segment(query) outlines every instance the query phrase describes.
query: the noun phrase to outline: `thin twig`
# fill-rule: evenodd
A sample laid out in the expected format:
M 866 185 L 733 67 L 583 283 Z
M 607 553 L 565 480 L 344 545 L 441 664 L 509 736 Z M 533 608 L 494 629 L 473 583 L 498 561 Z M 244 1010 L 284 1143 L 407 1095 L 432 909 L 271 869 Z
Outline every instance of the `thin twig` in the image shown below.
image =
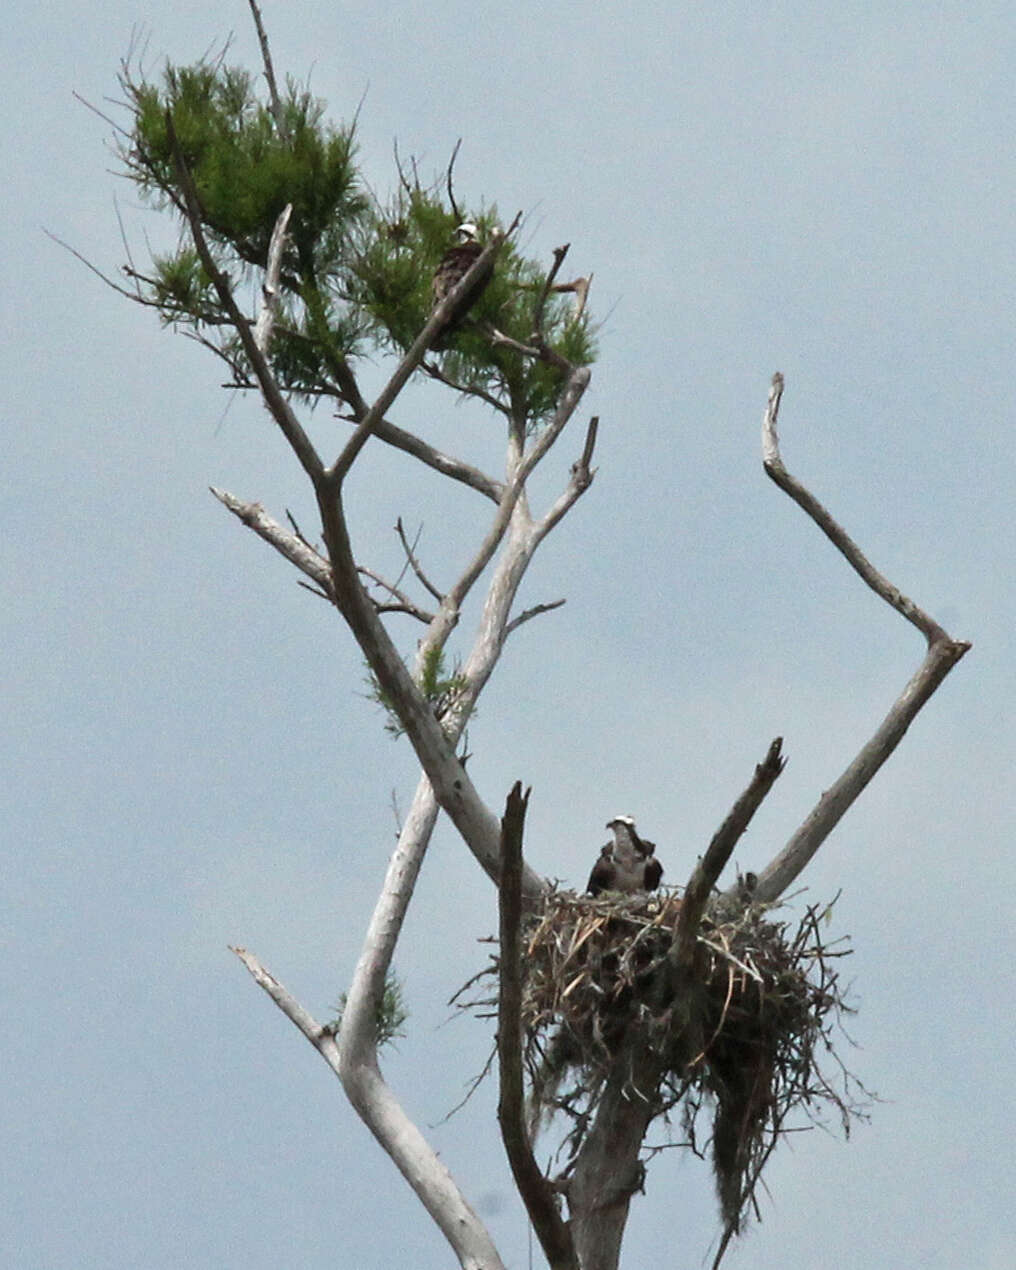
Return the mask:
M 505 628 L 505 639 L 518 628 L 535 617 L 554 610 L 564 605 L 567 601 L 563 598 L 555 601 L 538 604 L 528 608 L 507 624 Z
M 409 183 L 404 173 L 398 149 L 398 142 L 395 138 L 393 141 L 393 155 L 400 184 L 408 197 L 412 199 L 415 193 L 414 189 Z
M 358 573 L 370 580 L 392 597 L 394 603 L 374 601 L 377 612 L 401 612 L 413 616 L 428 626 L 434 619 L 434 615 L 420 608 L 394 584 L 389 582 L 372 570 L 362 565 L 357 567 Z
M 248 0 L 258 36 L 263 62 L 265 77 L 268 87 L 272 113 L 280 138 L 288 139 L 285 119 L 271 57 L 269 44 L 259 8 L 255 0 Z
M 443 595 L 430 581 L 424 572 L 415 554 L 414 545 L 410 545 L 405 532 L 401 516 L 396 521 L 396 530 L 410 567 L 421 584 L 439 604 L 443 601 Z
M 108 286 L 133 302 L 150 307 L 160 307 L 157 301 L 149 300 L 133 291 L 123 287 L 111 279 L 89 260 L 66 242 L 50 231 L 43 228 L 44 234 L 54 242 L 68 252 Z M 130 277 L 135 276 L 131 270 L 125 268 L 124 273 Z
M 462 143 L 462 139 L 460 137 L 456 142 L 451 155 L 447 169 L 446 178 L 447 191 L 450 204 L 457 223 L 461 223 L 463 219 L 454 197 L 453 188 L 453 173 L 454 165 Z
M 317 552 L 317 550 L 303 533 L 292 512 L 287 508 L 285 513 L 292 530 L 299 540 L 311 551 Z
M 544 312 L 547 300 L 553 287 L 556 276 L 570 247 L 569 243 L 554 249 L 554 262 L 546 278 L 534 310 L 533 333 L 531 337 L 534 343 L 542 347 L 545 342 L 543 327 Z
M 464 395 L 482 401 L 499 413 L 510 416 L 510 407 L 490 393 L 476 385 L 463 385 L 450 377 L 435 363 L 425 358 L 421 362 L 420 368 L 430 377 Z

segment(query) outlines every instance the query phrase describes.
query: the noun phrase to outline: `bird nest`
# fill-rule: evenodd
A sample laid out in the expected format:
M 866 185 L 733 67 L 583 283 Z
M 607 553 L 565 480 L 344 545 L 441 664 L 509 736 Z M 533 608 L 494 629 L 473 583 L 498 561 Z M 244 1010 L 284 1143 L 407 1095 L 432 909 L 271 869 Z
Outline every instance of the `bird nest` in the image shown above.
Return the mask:
M 813 1120 L 825 1120 L 831 1110 L 847 1132 L 852 1116 L 863 1114 L 863 1088 L 849 1074 L 833 1050 L 833 1027 L 845 1009 L 834 963 L 850 951 L 843 944 L 823 945 L 819 925 L 827 910 L 810 908 L 797 924 L 775 921 L 767 908 L 715 896 L 699 927 L 692 967 L 679 972 L 669 956 L 681 907 L 678 894 L 588 897 L 562 891 L 550 893 L 523 926 L 521 1017 L 532 1133 L 559 1111 L 572 1121 L 561 1150 L 574 1161 L 608 1077 L 622 1072 L 635 1096 L 649 1100 L 656 1115 L 679 1114 L 687 1146 L 701 1155 L 701 1120 L 711 1114 L 712 1156 L 723 1218 L 729 1234 L 737 1231 L 754 1203 L 754 1186 L 791 1113 L 801 1109 Z M 834 1058 L 838 1079 L 835 1085 L 820 1071 L 819 1058 Z M 471 983 L 499 972 L 496 961 Z M 469 1006 L 496 1004 L 472 999 Z

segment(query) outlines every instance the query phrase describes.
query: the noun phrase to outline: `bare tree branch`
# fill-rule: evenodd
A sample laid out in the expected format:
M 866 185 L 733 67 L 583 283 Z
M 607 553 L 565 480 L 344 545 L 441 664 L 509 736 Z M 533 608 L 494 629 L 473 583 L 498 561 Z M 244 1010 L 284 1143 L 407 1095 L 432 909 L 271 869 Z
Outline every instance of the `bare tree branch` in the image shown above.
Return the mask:
M 837 780 L 824 792 L 813 810 L 783 848 L 759 875 L 755 894 L 760 901 L 771 902 L 777 899 L 797 878 L 842 817 L 897 746 L 918 713 L 951 669 L 970 648 L 970 644 L 946 639 L 931 645 L 919 669 L 910 680 L 875 733 Z
M 511 601 L 534 551 L 551 526 L 543 524 L 536 534 L 524 500 L 525 484 L 534 469 L 542 460 L 568 423 L 589 381 L 588 367 L 573 367 L 554 416 L 527 453 L 520 457 L 514 455 L 514 439 L 509 440 L 509 462 L 510 478 L 504 489 L 497 512 L 485 538 L 458 580 L 444 596 L 434 629 L 420 647 L 418 660 L 434 642 L 441 644 L 457 622 L 461 606 L 472 587 L 487 566 L 509 530 L 512 537 L 509 569 L 504 575 L 506 590 L 493 578 L 488 595 L 488 604 L 493 600 L 495 606 L 485 611 L 481 627 L 484 653 L 480 660 L 483 665 L 492 666 L 503 645 L 505 628 L 510 618 Z M 463 708 L 471 709 L 475 699 L 472 690 L 461 698 Z M 569 507 L 582 491 L 578 490 L 567 495 Z M 466 675 L 472 679 L 467 662 Z M 502 603 L 508 597 L 507 607 Z
M 440 605 L 443 599 L 441 592 L 431 583 L 422 569 L 415 554 L 414 547 L 410 545 L 406 536 L 401 516 L 396 522 L 396 530 L 409 564 L 420 583 Z
M 760 874 L 755 894 L 761 901 L 774 901 L 791 885 L 849 808 L 897 746 L 915 717 L 948 673 L 970 648 L 970 643 L 952 640 L 944 630 L 878 572 L 823 506 L 787 471 L 780 455 L 776 424 L 783 387 L 783 376 L 777 373 L 773 379 L 763 423 L 763 450 L 765 471 L 816 523 L 872 590 L 923 633 L 928 641 L 928 653 L 877 730 L 838 779 L 822 795 L 814 809 L 776 857 Z
M 226 491 L 210 486 L 212 494 L 231 512 L 307 576 L 334 602 L 331 570 L 328 561 L 304 540 L 301 535 L 287 531 L 280 524 L 267 514 L 260 504 L 243 501 Z
M 567 600 L 563 598 L 555 601 L 543 603 L 532 606 L 507 623 L 504 634 L 506 638 L 518 628 L 527 622 L 538 616 L 555 610 L 565 604 Z
M 338 1075 L 338 1050 L 332 1030 L 318 1023 L 262 964 L 257 957 L 244 948 L 230 945 L 230 949 L 244 964 L 255 980 L 266 992 L 280 1009 L 318 1050 Z
M 379 420 L 375 426 L 373 435 L 379 440 L 410 455 L 441 474 L 469 486 L 496 503 L 500 501 L 504 490 L 503 483 L 497 481 L 464 462 L 444 454 L 425 442 L 415 434 L 405 430 L 386 420 Z M 354 418 L 352 422 L 359 422 Z
M 439 807 L 431 783 L 423 776 L 404 824 L 379 897 L 348 994 L 339 1041 L 343 1082 L 348 1095 L 367 1125 L 394 1159 L 402 1152 L 409 1128 L 404 1134 L 399 1126 L 405 1117 L 391 1091 L 385 1085 L 377 1063 L 375 1026 L 374 1022 L 390 964 Z M 517 503 L 509 521 L 512 530 L 490 581 L 477 638 L 462 670 L 469 687 L 442 722 L 450 743 L 455 744 L 499 657 L 515 596 L 536 545 L 532 523 Z M 430 648 L 440 648 L 452 630 L 456 616 L 442 608 L 418 650 L 418 664 Z M 527 900 L 540 892 L 543 884 L 523 866 L 522 891 Z M 559 421 L 562 428 L 580 396 L 577 392 L 572 405 Z M 469 585 L 452 588 L 463 599 Z M 400 1163 L 402 1170 L 417 1189 L 410 1170 Z
M 372 1097 L 371 1107 L 378 1117 L 375 1123 L 368 1122 L 453 1248 L 464 1270 L 505 1270 L 483 1224 L 464 1198 L 445 1167 L 432 1151 L 417 1129 L 388 1094 L 374 1060 L 372 1072 L 363 1073 L 359 1081 L 349 1082 L 344 1068 L 340 1047 L 330 1029 L 319 1024 L 253 955 L 243 948 L 232 948 L 256 981 L 312 1044 L 341 1079 L 355 1107 L 369 1086 Z M 350 1009 L 347 1001 L 343 1027 Z
M 446 174 L 446 185 L 449 202 L 457 222 L 462 224 L 463 218 L 454 197 L 453 186 L 453 170 L 462 142 L 460 137 L 456 142 L 449 161 Z
M 588 426 L 582 455 L 571 468 L 571 478 L 566 488 L 547 512 L 542 521 L 540 527 L 542 536 L 546 536 L 570 509 L 581 495 L 590 487 L 596 471 L 590 467 L 595 447 L 599 421 L 598 417 L 594 415 Z
M 336 475 L 333 470 L 317 489 L 319 511 L 333 574 L 336 603 L 405 730 L 442 806 L 485 871 L 494 880 L 498 879 L 500 825 L 480 797 L 429 703 L 422 696 L 361 584 L 353 556 Z M 525 878 L 526 894 L 541 894 L 545 883 L 527 868 Z
M 583 480 L 590 480 L 590 468 L 596 443 L 599 423 L 599 416 L 593 416 L 589 423 L 583 452 L 576 465 Z
M 577 278 L 567 283 L 555 283 L 551 289 L 554 293 L 569 292 L 575 294 L 575 306 L 571 318 L 571 324 L 578 322 L 585 311 L 589 292 L 594 275 L 590 273 L 589 275 Z
M 521 782 L 516 783 L 508 797 L 501 825 L 501 875 L 499 885 L 499 985 L 497 1048 L 499 1064 L 499 1088 L 498 1119 L 512 1174 L 551 1270 L 580 1270 L 569 1231 L 558 1210 L 554 1193 L 534 1158 L 525 1122 L 521 1016 L 522 984 L 520 929 L 522 914 L 522 849 L 524 824 L 530 791 L 522 792 Z
M 546 303 L 558 273 L 571 244 L 565 244 L 553 250 L 554 259 L 551 269 L 548 274 L 534 310 L 534 318 L 532 340 L 538 346 L 542 346 L 545 342 L 543 323 Z
M 375 607 L 378 613 L 399 612 L 407 614 L 428 625 L 434 620 L 434 614 L 422 609 L 400 590 L 398 586 L 389 582 L 372 570 L 364 566 L 358 566 L 358 572 L 392 597 L 392 602 L 374 600 Z
M 495 327 L 489 327 L 487 333 L 492 342 L 496 346 L 508 349 L 530 358 L 547 362 L 556 366 L 561 369 L 570 369 L 570 363 L 555 350 L 545 343 L 530 345 L 525 344 L 507 335 Z
M 753 778 L 713 837 L 705 853 L 698 862 L 686 886 L 669 957 L 672 966 L 680 973 L 688 973 L 692 969 L 699 925 L 712 889 L 754 814 L 784 768 L 785 760 L 781 755 L 782 737 L 773 739 L 763 763 L 756 766 Z
M 773 378 L 763 425 L 763 462 L 765 471 L 775 483 L 796 502 L 826 535 L 870 588 L 923 633 L 930 643 L 949 638 L 942 628 L 876 570 L 853 541 L 816 498 L 786 470 L 781 458 L 776 424 L 784 385 L 783 376 L 777 372 Z
M 254 342 L 262 354 L 267 356 L 279 300 L 279 277 L 287 227 L 293 210 L 290 202 L 280 214 L 273 229 L 268 250 L 265 275 L 262 287 L 263 302 L 254 330 Z M 250 0 L 253 9 L 257 12 L 254 0 Z
M 285 123 L 285 118 L 275 76 L 268 40 L 256 0 L 248 0 L 258 36 L 262 57 L 265 77 L 268 88 L 272 114 L 280 137 L 286 139 L 288 135 Z

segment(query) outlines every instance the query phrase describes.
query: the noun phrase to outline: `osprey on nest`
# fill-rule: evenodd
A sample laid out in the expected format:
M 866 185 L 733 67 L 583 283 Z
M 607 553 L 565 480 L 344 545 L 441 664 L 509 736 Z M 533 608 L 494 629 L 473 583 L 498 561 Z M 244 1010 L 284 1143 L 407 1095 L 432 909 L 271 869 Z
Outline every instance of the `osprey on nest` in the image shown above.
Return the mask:
M 629 816 L 616 816 L 605 826 L 613 831 L 614 841 L 604 846 L 589 878 L 587 893 L 594 896 L 608 890 L 629 894 L 657 889 L 663 872 L 662 865 L 654 858 L 655 844 L 641 838 L 636 831 L 634 820 Z
M 435 271 L 432 284 L 435 307 L 440 304 L 464 277 L 483 251 L 483 245 L 479 240 L 477 227 L 469 222 L 459 225 L 455 232 L 455 242 L 445 253 Z M 438 339 L 437 346 L 440 347 L 440 341 L 459 326 L 490 280 L 493 270 L 492 266 L 484 270 L 451 314 Z

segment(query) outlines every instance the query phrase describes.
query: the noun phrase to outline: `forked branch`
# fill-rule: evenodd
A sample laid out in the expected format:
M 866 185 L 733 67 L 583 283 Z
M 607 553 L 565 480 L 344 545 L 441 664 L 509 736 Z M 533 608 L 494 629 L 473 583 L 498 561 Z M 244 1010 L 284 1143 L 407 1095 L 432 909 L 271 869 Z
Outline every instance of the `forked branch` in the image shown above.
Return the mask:
M 773 902 L 790 886 L 902 739 L 913 720 L 954 665 L 971 648 L 969 643 L 951 639 L 944 629 L 879 573 L 827 510 L 786 469 L 781 458 L 776 424 L 784 383 L 778 372 L 773 378 L 763 423 L 763 452 L 765 472 L 811 517 L 863 580 L 881 598 L 923 633 L 929 644 L 925 658 L 872 737 L 836 781 L 822 795 L 816 806 L 778 855 L 761 871 L 755 893 L 759 900 Z

